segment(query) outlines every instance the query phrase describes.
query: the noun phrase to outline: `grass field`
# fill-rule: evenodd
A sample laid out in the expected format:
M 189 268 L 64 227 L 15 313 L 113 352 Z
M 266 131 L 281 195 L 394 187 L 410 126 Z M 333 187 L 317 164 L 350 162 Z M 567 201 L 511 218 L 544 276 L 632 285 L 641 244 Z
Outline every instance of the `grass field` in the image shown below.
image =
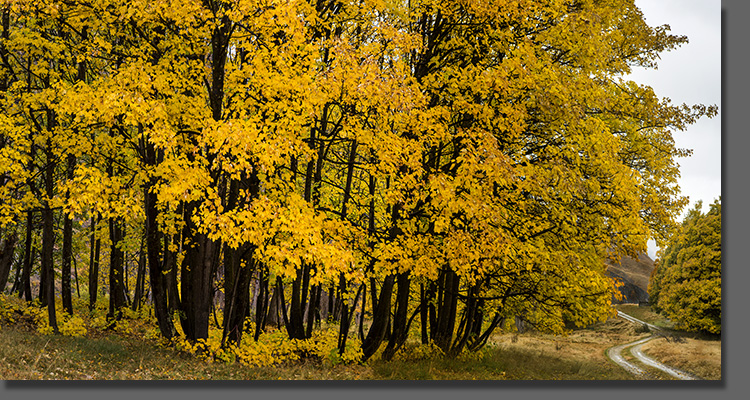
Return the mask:
M 7 380 L 50 379 L 149 380 L 188 380 L 197 379 L 220 380 L 531 380 L 628 380 L 634 377 L 606 358 L 606 348 L 649 336 L 635 325 L 620 319 L 614 319 L 588 328 L 575 330 L 562 337 L 531 332 L 521 334 L 500 332 L 486 348 L 477 353 L 450 359 L 421 351 L 419 346 L 409 345 L 391 363 L 373 359 L 364 364 L 334 365 L 319 359 L 284 362 L 276 366 L 252 367 L 238 363 L 208 362 L 173 348 L 159 346 L 156 341 L 114 332 L 99 332 L 84 338 L 41 334 L 22 325 L 0 327 L 0 379 Z M 721 342 L 693 339 L 678 344 L 658 338 L 645 347 L 646 352 L 656 359 L 708 379 L 721 379 Z

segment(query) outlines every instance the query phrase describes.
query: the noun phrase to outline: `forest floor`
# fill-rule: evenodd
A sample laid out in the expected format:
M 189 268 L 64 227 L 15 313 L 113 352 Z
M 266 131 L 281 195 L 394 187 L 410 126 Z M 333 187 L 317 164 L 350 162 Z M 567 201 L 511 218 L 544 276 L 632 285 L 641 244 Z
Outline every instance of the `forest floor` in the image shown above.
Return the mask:
M 389 362 L 373 359 L 364 364 L 332 365 L 322 360 L 291 361 L 268 367 L 252 367 L 236 363 L 208 362 L 172 348 L 159 346 L 152 340 L 112 332 L 80 337 L 41 334 L 23 325 L 0 326 L 0 380 L 62 379 L 67 380 L 189 380 L 196 379 L 219 380 L 524 380 L 630 380 L 636 378 L 607 358 L 606 351 L 610 347 L 649 336 L 641 327 L 620 318 L 614 318 L 588 328 L 574 330 L 562 337 L 534 332 L 516 333 L 498 333 L 490 344 L 478 353 L 454 359 L 429 354 L 404 352 L 405 356 Z M 650 341 L 643 349 L 651 357 L 705 379 L 721 380 L 721 340 L 707 338 L 687 337 L 680 341 L 661 338 Z M 639 310 L 641 319 L 658 325 L 658 318 L 647 314 L 649 310 Z M 674 379 L 665 375 L 656 375 L 654 379 Z

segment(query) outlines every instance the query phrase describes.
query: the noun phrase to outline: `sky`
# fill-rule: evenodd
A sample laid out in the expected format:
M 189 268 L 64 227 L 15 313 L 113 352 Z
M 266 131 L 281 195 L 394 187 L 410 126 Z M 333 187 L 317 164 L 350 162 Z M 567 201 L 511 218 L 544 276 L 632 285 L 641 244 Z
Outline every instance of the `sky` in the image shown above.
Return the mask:
M 658 96 L 669 98 L 673 104 L 695 104 L 716 105 L 719 109 L 718 115 L 710 119 L 703 118 L 683 131 L 673 132 L 676 147 L 692 149 L 693 153 L 691 157 L 678 159 L 681 175 L 678 182 L 683 196 L 689 196 L 690 203 L 683 211 L 691 209 L 699 199 L 703 201 L 703 212 L 707 211 L 710 204 L 721 195 L 721 0 L 635 0 L 636 5 L 642 10 L 646 23 L 652 26 L 669 25 L 672 34 L 688 36 L 689 42 L 676 49 L 661 54 L 657 70 L 635 69 L 629 79 L 652 87 Z M 657 248 L 653 241 L 649 241 L 648 251 L 650 258 L 655 259 Z

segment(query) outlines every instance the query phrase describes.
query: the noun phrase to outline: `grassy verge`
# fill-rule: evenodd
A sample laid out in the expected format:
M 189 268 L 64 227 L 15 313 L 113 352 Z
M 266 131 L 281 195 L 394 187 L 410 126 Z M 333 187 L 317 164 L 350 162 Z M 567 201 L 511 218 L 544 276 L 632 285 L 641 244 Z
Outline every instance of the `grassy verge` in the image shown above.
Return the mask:
M 643 345 L 643 351 L 649 356 L 661 362 L 679 369 L 690 373 L 703 379 L 712 380 L 721 380 L 721 340 L 708 340 L 687 338 L 679 342 L 669 341 L 665 338 L 657 338 Z
M 18 327 L 4 327 L 0 331 L 0 378 L 6 380 L 47 379 L 67 379 L 78 380 L 95 379 L 118 380 L 182 380 L 205 379 L 219 380 L 324 379 L 359 379 L 368 372 L 361 366 L 333 367 L 324 369 L 317 363 L 310 361 L 284 364 L 278 367 L 267 367 L 251 368 L 236 363 L 208 362 L 186 353 L 158 346 L 152 341 L 122 336 L 115 333 L 103 334 L 86 338 L 41 334 Z
M 387 362 L 374 358 L 363 364 L 342 365 L 318 358 L 281 362 L 265 367 L 253 367 L 237 362 L 229 363 L 206 360 L 176 348 L 160 346 L 158 340 L 146 338 L 142 335 L 115 331 L 90 330 L 84 337 L 43 334 L 25 319 L 0 327 L 0 379 L 9 380 L 45 379 L 166 380 L 200 379 L 217 380 L 526 380 L 626 380 L 635 378 L 606 357 L 606 349 L 618 344 L 630 342 L 649 335 L 634 324 L 617 318 L 588 328 L 575 330 L 564 336 L 556 336 L 537 333 L 498 333 L 483 351 L 452 358 L 441 357 L 437 352 L 416 344 L 408 344 L 393 361 Z M 685 344 L 675 343 L 673 347 L 663 346 L 665 339 L 651 341 L 652 346 L 644 347 L 653 358 L 709 379 L 720 374 L 720 342 L 709 345 L 690 339 L 687 344 L 694 347 L 704 346 L 702 353 L 685 352 Z M 713 357 L 707 366 L 688 366 L 691 357 Z M 655 379 L 672 379 L 659 375 Z
M 417 380 L 563 380 L 634 379 L 630 375 L 606 359 L 603 350 L 621 337 L 622 333 L 608 334 L 606 329 L 580 330 L 566 337 L 560 337 L 532 333 L 497 335 L 493 343 L 480 352 L 453 359 L 442 357 L 433 353 L 411 352 L 421 346 L 408 345 L 396 360 L 387 363 L 376 358 L 363 365 L 332 365 L 316 360 L 285 362 L 271 367 L 250 367 L 237 363 L 207 362 L 187 353 L 157 345 L 155 341 L 114 333 L 98 333 L 84 338 L 42 334 L 22 326 L 4 326 L 0 331 L 0 378 L 5 380 L 52 379 L 180 380 L 185 379 L 236 380 L 294 380 L 303 379 L 326 380 Z

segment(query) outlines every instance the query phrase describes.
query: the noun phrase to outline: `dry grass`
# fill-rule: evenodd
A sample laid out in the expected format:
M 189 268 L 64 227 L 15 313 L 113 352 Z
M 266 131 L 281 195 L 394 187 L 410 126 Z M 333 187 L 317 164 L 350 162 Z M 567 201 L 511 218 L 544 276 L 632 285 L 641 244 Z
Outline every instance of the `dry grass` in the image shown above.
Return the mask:
M 494 339 L 503 351 L 531 354 L 546 357 L 542 362 L 547 362 L 551 359 L 556 360 L 564 360 L 582 367 L 577 371 L 570 371 L 561 379 L 578 380 L 585 380 L 608 379 L 612 380 L 629 379 L 635 378 L 606 357 L 606 350 L 615 345 L 637 340 L 648 335 L 638 331 L 636 326 L 620 319 L 613 319 L 606 322 L 597 324 L 587 329 L 574 330 L 565 336 L 556 336 L 537 333 L 528 333 L 521 335 L 504 335 L 498 336 Z M 543 365 L 538 366 L 543 369 Z
M 659 338 L 644 344 L 642 348 L 647 355 L 663 363 L 688 372 L 704 379 L 713 380 L 721 380 L 721 340 L 703 340 L 687 338 L 682 342 L 668 341 L 664 338 Z
M 649 335 L 639 330 L 637 325 L 618 318 L 584 329 L 575 330 L 563 337 L 530 332 L 522 334 L 499 332 L 481 353 L 455 359 L 446 358 L 429 353 L 384 363 L 376 358 L 363 365 L 333 365 L 316 360 L 289 362 L 272 367 L 254 368 L 239 364 L 208 363 L 174 349 L 156 346 L 156 342 L 133 336 L 124 336 L 111 332 L 98 332 L 85 338 L 43 335 L 22 324 L 0 328 L 0 380 L 73 379 L 179 380 L 186 379 L 237 380 L 415 380 L 627 380 L 635 378 L 607 358 L 606 349 L 618 344 L 630 342 Z M 720 379 L 720 342 L 702 341 L 690 339 L 685 343 L 669 343 L 660 338 L 645 349 L 651 356 L 666 363 L 708 379 Z
M 207 363 L 173 349 L 157 347 L 152 341 L 106 333 L 86 338 L 44 335 L 21 327 L 3 326 L 0 330 L 0 379 L 11 380 L 61 379 L 74 380 L 99 379 L 156 380 L 209 379 L 214 380 L 411 380 L 417 379 L 438 380 L 588 380 L 634 379 L 629 374 L 606 359 L 603 351 L 617 340 L 628 337 L 628 333 L 617 333 L 617 321 L 598 328 L 603 330 L 599 334 L 586 330 L 577 331 L 567 337 L 560 337 L 530 333 L 519 335 L 511 333 L 497 335 L 494 342 L 479 353 L 454 359 L 432 355 L 389 362 L 374 359 L 363 365 L 327 365 L 315 360 L 287 363 L 273 367 L 253 368 L 239 364 Z M 612 338 L 607 332 L 606 328 L 611 328 Z
M 157 347 L 154 342 L 131 337 L 123 337 L 114 333 L 104 333 L 85 338 L 45 335 L 20 327 L 4 326 L 0 329 L 0 379 L 7 380 L 192 380 L 300 380 L 308 379 L 327 380 L 373 379 L 371 371 L 364 366 L 334 366 L 322 369 L 320 362 L 310 361 L 290 363 L 276 367 L 255 368 L 234 364 L 202 361 L 193 356 L 168 348 Z

